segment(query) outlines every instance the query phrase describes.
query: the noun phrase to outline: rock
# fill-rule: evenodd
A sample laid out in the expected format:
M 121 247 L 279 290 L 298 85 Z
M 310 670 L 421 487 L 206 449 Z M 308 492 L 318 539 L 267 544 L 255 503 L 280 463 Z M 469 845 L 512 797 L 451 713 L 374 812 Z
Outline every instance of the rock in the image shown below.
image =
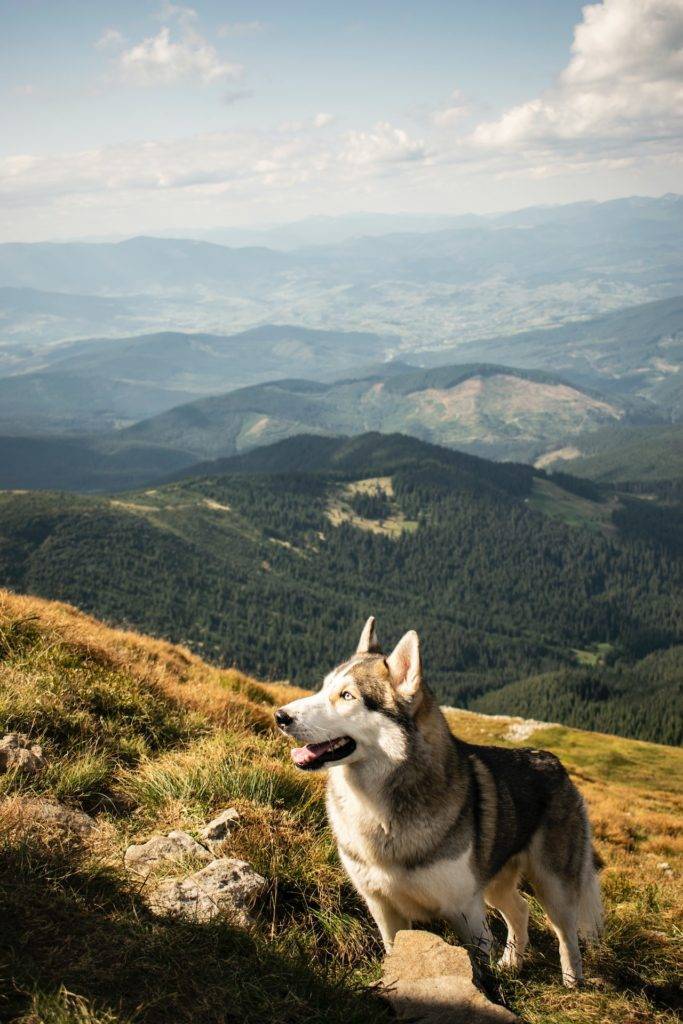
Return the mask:
M 20 733 L 7 733 L 0 741 L 0 772 L 12 770 L 35 772 L 43 766 L 44 760 L 41 746 L 36 743 L 32 743 L 27 735 Z
M 265 888 L 266 880 L 256 873 L 247 862 L 222 857 L 182 880 L 167 880 L 161 883 L 149 899 L 150 908 L 156 915 L 175 914 L 205 923 L 223 912 L 235 924 L 247 927 L 251 922 L 248 910 L 256 896 Z
M 69 807 L 58 802 L 40 798 L 23 800 L 23 807 L 26 813 L 35 820 L 59 826 L 63 831 L 80 836 L 85 836 L 96 828 L 96 821 L 83 811 Z
M 207 861 L 211 860 L 211 854 L 191 836 L 186 832 L 179 830 L 173 830 L 166 836 L 155 836 L 143 844 L 134 844 L 128 847 L 124 856 L 124 863 L 129 870 L 146 875 L 159 861 L 177 860 L 189 856 L 194 856 Z
M 520 1019 L 503 1007 L 492 1003 L 474 984 L 472 967 L 468 953 L 463 947 L 449 945 L 441 938 L 431 933 L 419 930 L 404 930 L 397 933 L 392 953 L 385 958 L 381 987 L 398 1020 L 409 1021 L 421 1024 L 510 1024 Z
M 202 841 L 208 848 L 215 851 L 231 833 L 236 826 L 239 820 L 239 815 L 235 808 L 228 808 L 220 814 L 204 827 L 200 833 Z

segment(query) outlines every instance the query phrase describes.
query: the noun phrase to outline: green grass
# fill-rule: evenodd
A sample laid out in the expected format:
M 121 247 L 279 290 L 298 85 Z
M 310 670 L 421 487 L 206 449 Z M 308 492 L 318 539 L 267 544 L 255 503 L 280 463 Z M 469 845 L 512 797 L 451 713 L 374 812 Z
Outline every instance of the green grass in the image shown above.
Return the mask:
M 0 730 L 20 728 L 45 745 L 46 765 L 36 776 L 2 776 L 7 799 L 0 801 L 0 1019 L 15 1024 L 238 1024 L 373 1024 L 388 1020 L 388 1011 L 373 992 L 382 957 L 376 930 L 341 869 L 325 818 L 321 780 L 295 772 L 283 741 L 269 728 L 273 708 L 291 688 L 261 685 L 235 671 L 222 672 L 161 641 L 118 633 L 63 606 L 5 595 L 0 602 L 0 636 L 4 670 L 0 675 Z M 556 944 L 536 904 L 532 914 L 532 953 L 519 979 L 500 974 L 498 982 L 509 1004 L 530 1024 L 602 1024 L 604 1020 L 672 1024 L 677 962 L 677 881 L 656 867 L 662 859 L 680 865 L 679 797 L 674 791 L 682 760 L 675 749 L 553 727 L 527 741 L 553 749 L 563 757 L 589 799 L 599 848 L 608 864 L 603 881 L 609 915 L 606 941 L 587 955 L 588 986 L 571 994 L 560 986 Z M 220 918 L 206 924 L 152 917 L 144 901 L 145 883 L 123 870 L 125 846 L 177 827 L 193 833 L 225 806 L 236 806 L 241 819 L 225 853 L 249 861 L 268 882 L 251 930 L 239 930 Z M 25 797 L 43 793 L 96 814 L 97 828 L 85 838 L 70 837 L 26 813 Z M 451 724 L 467 739 L 499 742 L 507 723 L 455 712 Z

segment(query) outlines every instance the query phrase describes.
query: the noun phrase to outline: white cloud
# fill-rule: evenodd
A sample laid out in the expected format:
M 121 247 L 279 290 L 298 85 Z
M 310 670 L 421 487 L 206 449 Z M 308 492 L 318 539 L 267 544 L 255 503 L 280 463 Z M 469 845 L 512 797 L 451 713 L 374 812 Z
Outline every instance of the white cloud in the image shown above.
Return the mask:
M 616 151 L 631 143 L 679 138 L 683 129 L 683 0 L 605 0 L 582 8 L 583 19 L 575 29 L 571 60 L 554 87 L 541 96 L 512 108 L 496 121 L 479 124 L 471 140 L 480 147 L 522 149 L 539 146 L 573 148 L 583 145 Z
M 96 49 L 103 50 L 113 50 L 121 47 L 125 44 L 125 39 L 122 33 L 117 29 L 113 27 L 108 27 L 96 41 L 94 45 Z
M 165 2 L 158 13 L 159 18 L 166 21 L 157 34 L 149 37 L 119 54 L 118 59 L 118 71 L 123 80 L 138 85 L 149 86 L 171 84 L 183 80 L 198 80 L 204 83 L 240 78 L 244 69 L 240 64 L 223 60 L 216 50 L 199 32 L 197 27 L 198 15 L 193 8 Z M 175 23 L 175 28 L 170 28 L 170 23 Z
M 470 109 L 462 93 L 459 89 L 454 89 L 451 94 L 448 104 L 431 112 L 430 119 L 432 124 L 439 128 L 448 128 L 452 127 L 460 122 L 471 113 Z
M 424 140 L 412 140 L 405 130 L 397 128 L 386 122 L 379 122 L 373 129 L 365 131 L 352 131 L 348 133 L 344 150 L 342 156 L 348 163 L 358 166 L 378 165 L 390 163 L 410 162 L 424 160 L 427 154 Z
M 261 32 L 265 29 L 265 25 L 256 19 L 251 21 L 237 21 L 224 23 L 218 28 L 217 33 L 219 37 L 230 37 L 252 35 Z
M 313 119 L 313 124 L 315 128 L 323 128 L 329 125 L 334 121 L 334 117 L 332 114 L 324 112 L 319 112 Z

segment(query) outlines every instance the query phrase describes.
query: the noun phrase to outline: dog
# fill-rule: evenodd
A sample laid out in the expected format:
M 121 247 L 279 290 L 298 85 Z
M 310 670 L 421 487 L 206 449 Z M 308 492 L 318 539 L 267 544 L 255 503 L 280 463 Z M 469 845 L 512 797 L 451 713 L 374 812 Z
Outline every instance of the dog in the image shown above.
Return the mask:
M 602 929 L 602 910 L 596 859 L 584 800 L 558 759 L 551 752 L 469 744 L 453 736 L 438 704 L 423 681 L 419 640 L 414 630 L 405 634 L 388 658 L 381 653 L 373 617 L 368 618 L 354 656 L 328 673 L 318 694 L 289 702 L 274 713 L 280 731 L 305 744 L 290 751 L 295 765 L 303 771 L 327 770 L 327 811 L 343 866 L 371 912 L 388 953 L 397 932 L 415 923 L 446 919 L 464 942 L 487 959 L 493 942 L 486 916 L 486 905 L 500 912 L 508 929 L 501 967 L 519 969 L 528 939 L 528 903 L 517 887 L 523 877 L 532 887 L 558 938 L 563 982 L 571 988 L 583 980 L 579 935 L 595 941 Z

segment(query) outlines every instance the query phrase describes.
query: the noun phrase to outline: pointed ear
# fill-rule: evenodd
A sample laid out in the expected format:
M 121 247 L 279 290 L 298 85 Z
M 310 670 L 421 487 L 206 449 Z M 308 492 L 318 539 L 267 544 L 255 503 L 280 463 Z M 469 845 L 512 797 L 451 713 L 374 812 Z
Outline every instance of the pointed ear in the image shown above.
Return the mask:
M 374 616 L 370 616 L 366 622 L 359 640 L 356 652 L 357 654 L 374 653 L 380 653 L 381 649 L 377 636 L 375 628 L 376 621 Z
M 388 658 L 387 662 L 394 687 L 400 695 L 406 699 L 413 699 L 419 691 L 422 681 L 421 661 L 418 634 L 412 629 L 404 635 Z

